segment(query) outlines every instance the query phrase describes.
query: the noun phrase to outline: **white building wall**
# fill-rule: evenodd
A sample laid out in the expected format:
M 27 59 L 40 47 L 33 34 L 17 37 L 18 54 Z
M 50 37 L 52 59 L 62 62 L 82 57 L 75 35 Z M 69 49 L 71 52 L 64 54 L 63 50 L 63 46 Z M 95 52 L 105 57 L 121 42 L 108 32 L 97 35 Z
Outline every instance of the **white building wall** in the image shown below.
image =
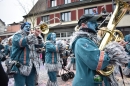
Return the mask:
M 4 33 L 5 29 L 5 27 L 1 21 L 0 22 L 0 33 Z

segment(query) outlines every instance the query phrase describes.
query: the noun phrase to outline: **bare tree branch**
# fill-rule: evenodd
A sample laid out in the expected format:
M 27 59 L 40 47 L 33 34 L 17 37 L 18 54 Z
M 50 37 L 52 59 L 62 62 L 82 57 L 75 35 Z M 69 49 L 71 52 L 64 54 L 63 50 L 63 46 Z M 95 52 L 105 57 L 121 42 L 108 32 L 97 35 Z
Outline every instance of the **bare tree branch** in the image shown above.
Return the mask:
M 30 0 L 31 3 L 31 5 L 29 5 L 29 3 L 28 4 L 26 4 L 27 6 L 31 6 L 32 8 L 31 10 L 27 11 L 27 9 L 26 6 L 21 3 L 20 0 L 17 0 L 19 4 L 22 8 L 26 14 L 26 16 L 28 16 L 27 18 L 31 21 L 32 24 L 32 26 L 34 28 L 35 20 L 36 20 L 36 16 L 35 15 L 37 12 L 40 12 L 38 11 L 40 6 L 35 6 L 36 5 L 35 3 L 36 3 L 37 0 Z M 30 12 L 33 12 L 31 13 L 32 15 L 31 17 L 29 16 L 28 15 L 30 14 Z M 35 6 L 35 8 L 33 8 Z M 32 6 L 31 5 L 32 5 Z

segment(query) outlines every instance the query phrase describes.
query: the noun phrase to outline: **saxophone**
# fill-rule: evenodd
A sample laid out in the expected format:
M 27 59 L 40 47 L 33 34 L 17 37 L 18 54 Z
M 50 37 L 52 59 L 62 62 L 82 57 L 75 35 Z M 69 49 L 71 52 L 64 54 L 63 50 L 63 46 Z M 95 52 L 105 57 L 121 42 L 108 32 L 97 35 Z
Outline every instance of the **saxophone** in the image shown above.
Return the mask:
M 115 30 L 115 29 L 117 25 L 123 17 L 129 8 L 129 4 L 125 2 L 122 0 L 115 0 L 116 4 L 116 7 L 112 15 L 111 16 L 111 17 L 108 23 L 106 33 L 102 39 L 102 40 L 99 47 L 100 50 L 103 50 L 106 45 L 107 44 L 112 41 L 119 41 L 123 39 L 124 38 L 122 32 L 118 30 Z M 104 76 L 109 76 L 111 73 L 112 75 L 112 73 L 114 69 L 114 65 L 110 65 L 108 66 L 103 70 L 96 70 L 97 72 Z

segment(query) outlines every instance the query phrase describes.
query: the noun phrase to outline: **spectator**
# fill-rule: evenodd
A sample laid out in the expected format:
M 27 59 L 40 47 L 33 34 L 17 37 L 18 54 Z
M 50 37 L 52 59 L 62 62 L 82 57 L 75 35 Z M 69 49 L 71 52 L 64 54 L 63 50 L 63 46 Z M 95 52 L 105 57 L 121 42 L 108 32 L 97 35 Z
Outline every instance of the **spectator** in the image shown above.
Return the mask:
M 98 13 L 96 9 L 97 8 L 93 8 L 93 15 L 97 15 Z
M 4 70 L 2 66 L 1 61 L 0 62 L 0 86 L 8 86 L 8 82 L 9 80 L 7 75 Z
M 103 14 L 107 13 L 107 12 L 104 6 L 102 6 L 101 9 L 101 14 Z
M 9 44 L 6 44 L 4 48 L 4 52 L 6 56 L 7 60 L 6 58 L 5 64 L 7 67 L 7 74 L 9 74 L 10 70 L 9 69 L 10 67 L 9 62 L 11 61 L 10 57 L 12 52 L 12 38 L 9 38 L 8 43 Z M 11 77 L 12 79 L 13 75 L 8 75 L 10 79 Z
M 1 44 L 2 40 L 0 37 L 0 51 L 3 52 L 4 46 Z
M 45 53 L 45 66 L 47 70 L 48 76 L 49 78 L 46 86 L 58 86 L 57 79 L 57 75 L 58 67 L 57 63 L 58 65 L 57 60 L 57 55 L 58 49 L 55 45 L 56 41 L 56 34 L 54 33 L 49 33 L 47 37 L 47 39 L 45 47 L 46 52 Z
M 0 56 L 0 86 L 8 86 L 8 81 L 9 81 L 8 77 L 3 68 L 1 62 L 2 61 L 6 60 L 6 58 L 2 56 L 4 55 L 2 51 L 1 50 L 5 48 L 4 47 L 2 44 L 0 44 L 0 52 L 1 56 L 0 54 L 1 58 Z M 0 43 L 1 43 L 2 39 L 0 37 Z

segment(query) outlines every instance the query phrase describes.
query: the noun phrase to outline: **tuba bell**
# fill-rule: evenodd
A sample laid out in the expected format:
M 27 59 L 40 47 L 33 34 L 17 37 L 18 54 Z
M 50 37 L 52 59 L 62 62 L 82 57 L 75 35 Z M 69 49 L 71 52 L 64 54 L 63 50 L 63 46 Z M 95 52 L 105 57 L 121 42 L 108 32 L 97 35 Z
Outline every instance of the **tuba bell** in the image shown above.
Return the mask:
M 40 30 L 41 30 L 43 34 L 47 34 L 49 31 L 49 27 L 46 23 L 42 23 L 41 25 L 40 23 Z

